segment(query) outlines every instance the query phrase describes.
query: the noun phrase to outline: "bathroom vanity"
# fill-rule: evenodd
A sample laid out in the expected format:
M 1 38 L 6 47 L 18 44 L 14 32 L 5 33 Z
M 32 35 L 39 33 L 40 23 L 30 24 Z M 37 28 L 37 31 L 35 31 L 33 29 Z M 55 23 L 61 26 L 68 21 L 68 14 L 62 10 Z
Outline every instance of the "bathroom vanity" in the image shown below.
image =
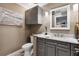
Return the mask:
M 66 40 L 66 38 L 61 39 L 63 38 L 57 38 L 53 37 L 55 38 L 51 37 L 53 38 L 49 37 L 46 37 L 38 35 L 34 35 L 34 55 L 41 56 L 75 56 L 77 52 L 76 50 L 78 43 L 79 42 L 75 39 L 72 39 L 71 37 L 72 40 L 69 39 L 71 38 L 68 39 Z M 67 41 L 69 40 L 71 41 Z

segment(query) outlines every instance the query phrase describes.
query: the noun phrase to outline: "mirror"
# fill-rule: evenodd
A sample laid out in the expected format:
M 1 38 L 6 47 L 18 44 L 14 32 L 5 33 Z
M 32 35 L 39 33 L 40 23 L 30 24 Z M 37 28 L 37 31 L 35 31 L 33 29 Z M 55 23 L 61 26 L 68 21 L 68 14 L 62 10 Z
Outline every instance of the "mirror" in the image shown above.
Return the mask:
M 69 30 L 70 28 L 70 5 L 68 5 L 66 6 L 61 7 L 54 9 L 53 8 L 50 12 L 50 29 L 54 29 L 65 30 Z

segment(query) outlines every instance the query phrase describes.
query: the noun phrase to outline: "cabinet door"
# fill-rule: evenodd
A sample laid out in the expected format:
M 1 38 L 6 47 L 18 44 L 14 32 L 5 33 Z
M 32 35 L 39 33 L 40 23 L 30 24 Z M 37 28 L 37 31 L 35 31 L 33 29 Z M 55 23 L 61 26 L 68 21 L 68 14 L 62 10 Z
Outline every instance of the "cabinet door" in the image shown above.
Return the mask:
M 56 46 L 54 45 L 46 44 L 46 51 L 45 52 L 46 56 L 55 56 L 56 54 L 55 55 L 56 51 Z
M 40 45 L 39 45 L 37 49 L 37 56 L 44 56 L 45 55 L 44 50 L 44 46 Z
M 56 55 L 59 56 L 70 56 L 70 49 L 63 48 L 61 47 L 56 47 Z
M 44 56 L 45 54 L 45 50 L 44 52 L 45 46 L 44 39 L 42 38 L 38 38 L 37 41 L 37 56 Z
M 43 24 L 41 23 L 43 19 L 44 14 L 43 16 L 44 12 L 43 9 L 41 7 L 37 6 L 34 7 L 30 9 L 25 12 L 25 20 L 26 24 Z
M 25 14 L 25 20 L 26 24 L 37 24 L 38 22 L 38 7 L 33 7 L 35 8 L 32 8 L 26 11 Z
M 71 56 L 77 56 L 78 54 L 78 50 L 77 52 L 78 48 L 77 47 L 79 46 L 75 44 L 71 44 Z
M 75 52 L 77 51 L 71 51 L 71 56 L 76 56 L 79 55 Z

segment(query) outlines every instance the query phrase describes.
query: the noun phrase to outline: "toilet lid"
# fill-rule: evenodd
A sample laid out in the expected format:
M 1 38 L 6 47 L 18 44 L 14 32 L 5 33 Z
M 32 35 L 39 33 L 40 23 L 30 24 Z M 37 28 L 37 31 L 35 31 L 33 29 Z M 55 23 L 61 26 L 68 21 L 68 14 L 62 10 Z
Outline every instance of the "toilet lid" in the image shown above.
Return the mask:
M 27 43 L 23 45 L 22 48 L 32 47 L 33 43 Z

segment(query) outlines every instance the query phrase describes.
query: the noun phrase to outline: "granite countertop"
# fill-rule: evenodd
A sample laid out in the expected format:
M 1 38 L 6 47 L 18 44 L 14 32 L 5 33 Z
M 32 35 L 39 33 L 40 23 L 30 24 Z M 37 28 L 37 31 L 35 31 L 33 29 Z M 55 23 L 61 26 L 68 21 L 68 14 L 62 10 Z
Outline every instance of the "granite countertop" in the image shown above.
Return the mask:
M 76 39 L 72 37 L 57 37 L 49 35 L 39 34 L 35 34 L 32 36 L 39 37 L 49 39 L 59 41 L 71 43 L 75 44 L 79 44 L 78 39 Z

